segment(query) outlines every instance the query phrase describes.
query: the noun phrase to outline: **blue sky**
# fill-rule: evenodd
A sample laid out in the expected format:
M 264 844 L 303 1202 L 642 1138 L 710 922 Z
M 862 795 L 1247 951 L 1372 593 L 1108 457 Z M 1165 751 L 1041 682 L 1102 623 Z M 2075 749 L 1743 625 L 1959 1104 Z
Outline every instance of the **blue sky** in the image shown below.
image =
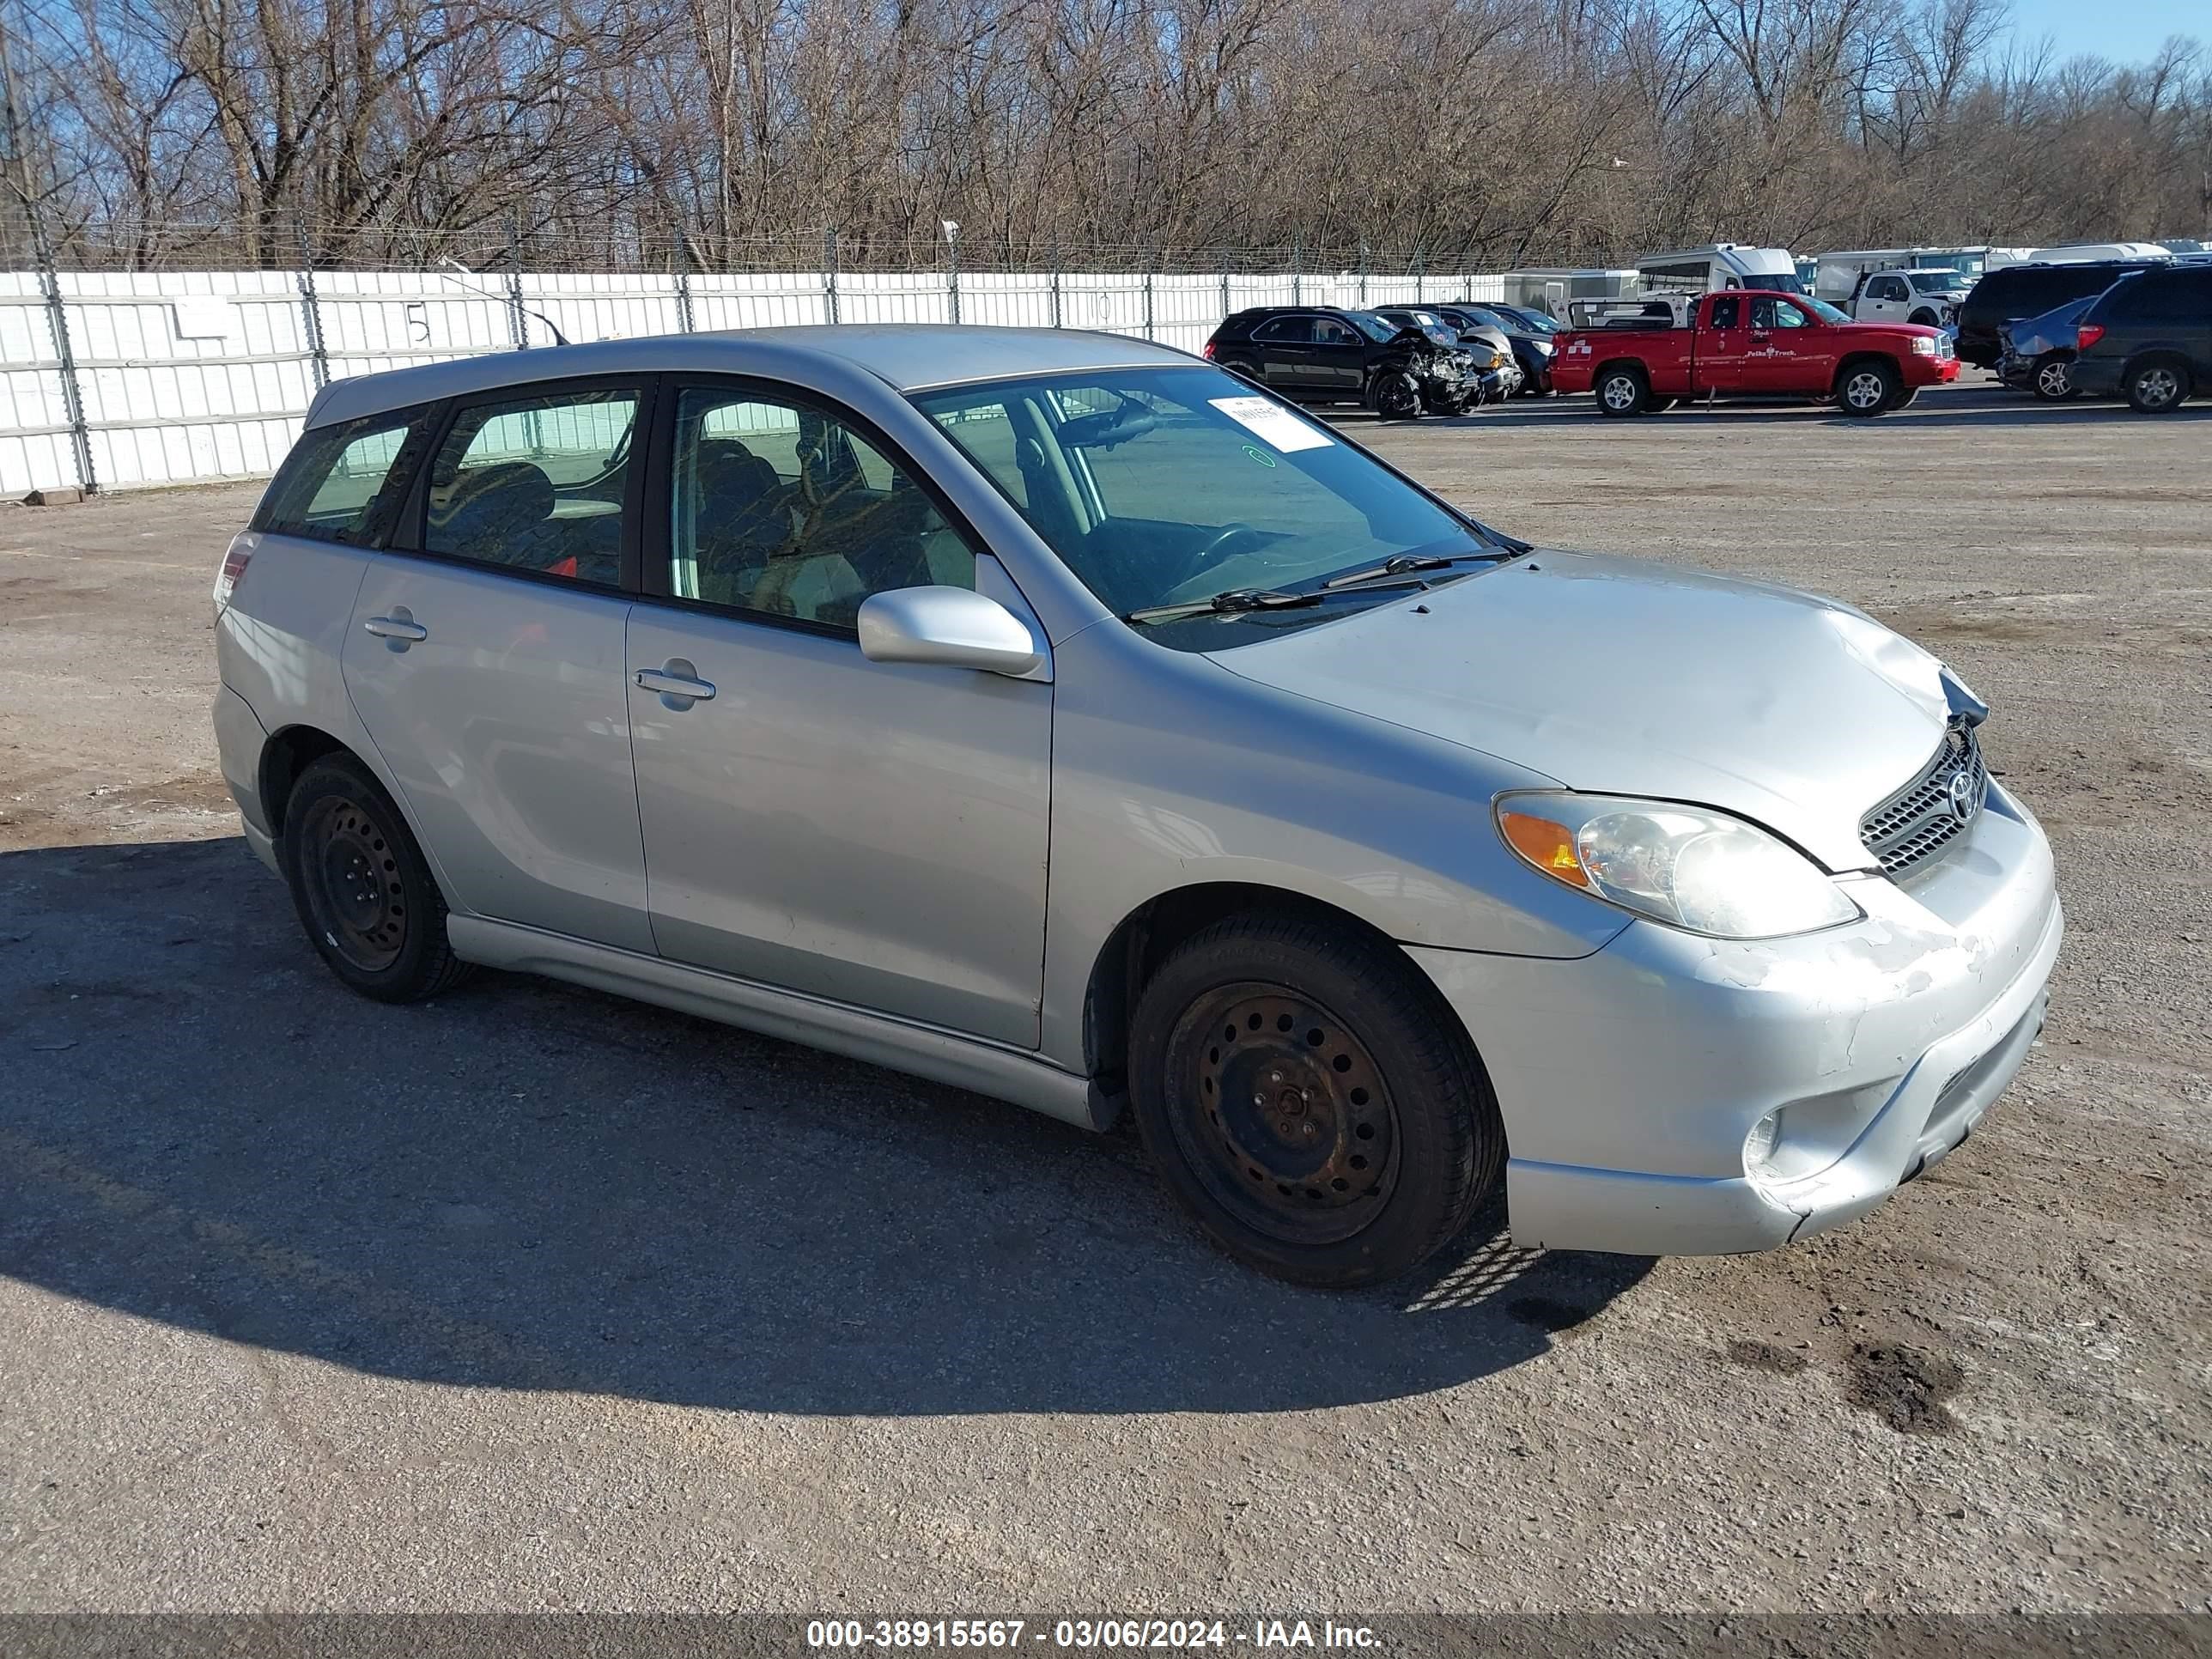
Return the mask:
M 2172 34 L 2191 35 L 2212 49 L 2212 13 L 2198 0 L 2015 0 L 2012 10 L 2014 35 L 2023 43 L 2047 35 L 2053 40 L 2059 58 L 2091 52 L 2120 62 L 2146 59 Z

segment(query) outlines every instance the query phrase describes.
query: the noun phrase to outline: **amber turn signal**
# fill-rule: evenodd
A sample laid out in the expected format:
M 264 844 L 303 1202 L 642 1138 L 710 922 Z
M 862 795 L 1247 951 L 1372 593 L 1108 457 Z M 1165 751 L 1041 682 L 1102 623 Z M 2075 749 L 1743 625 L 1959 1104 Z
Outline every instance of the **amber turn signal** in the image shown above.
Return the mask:
M 1498 814 L 1502 836 L 1518 854 L 1541 872 L 1562 880 L 1595 892 L 1595 886 L 1582 866 L 1576 851 L 1574 832 L 1561 823 L 1523 812 L 1506 809 Z

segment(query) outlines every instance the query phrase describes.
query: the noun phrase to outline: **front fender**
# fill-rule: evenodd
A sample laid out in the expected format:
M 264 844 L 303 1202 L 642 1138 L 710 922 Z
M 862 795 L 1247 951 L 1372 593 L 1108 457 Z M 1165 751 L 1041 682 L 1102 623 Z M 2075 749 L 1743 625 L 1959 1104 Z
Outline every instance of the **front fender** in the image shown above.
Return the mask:
M 1064 642 L 1056 663 L 1051 840 L 1042 1018 L 1046 1057 L 1074 1068 L 1083 1065 L 1082 1010 L 1096 959 L 1117 926 L 1144 903 L 1182 889 L 1218 882 L 1253 884 L 1328 904 L 1402 943 L 1517 956 L 1573 958 L 1594 952 L 1621 931 L 1627 918 L 1537 874 L 1505 850 L 1491 823 L 1491 799 L 1504 789 L 1554 786 L 1555 780 L 1459 744 L 1249 680 L 1197 655 L 1152 644 L 1118 623 L 1106 623 Z

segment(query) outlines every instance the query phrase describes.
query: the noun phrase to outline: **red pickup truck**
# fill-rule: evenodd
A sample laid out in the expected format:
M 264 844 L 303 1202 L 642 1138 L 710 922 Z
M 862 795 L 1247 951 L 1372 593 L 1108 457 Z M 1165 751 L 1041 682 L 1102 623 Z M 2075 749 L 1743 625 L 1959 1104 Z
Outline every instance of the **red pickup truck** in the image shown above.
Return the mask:
M 1562 331 L 1557 337 L 1553 369 L 1553 391 L 1565 394 L 1594 390 L 1603 414 L 1624 416 L 1663 410 L 1677 400 L 1701 397 L 1802 398 L 1833 402 L 1843 413 L 1869 417 L 1910 403 L 1922 386 L 1955 380 L 1960 368 L 1948 336 L 1937 328 L 1901 324 L 1856 324 L 1832 305 L 1803 296 L 1774 292 L 1730 290 L 1706 294 L 1696 301 L 1686 326 L 1636 318 Z

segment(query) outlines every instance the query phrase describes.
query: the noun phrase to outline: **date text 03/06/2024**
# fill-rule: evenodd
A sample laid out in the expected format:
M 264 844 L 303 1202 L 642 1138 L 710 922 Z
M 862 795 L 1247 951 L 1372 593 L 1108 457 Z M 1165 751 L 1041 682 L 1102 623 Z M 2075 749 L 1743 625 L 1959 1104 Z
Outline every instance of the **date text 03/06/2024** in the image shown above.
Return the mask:
M 1142 1650 L 1231 1648 L 1374 1650 L 1382 1644 L 1376 1632 L 1365 1626 L 1327 1620 L 1260 1619 L 1241 1625 L 1218 1619 L 1152 1619 L 1130 1617 L 1042 1620 L 977 1618 L 871 1620 L 851 1618 L 811 1620 L 805 1637 L 809 1649 L 1015 1649 L 1031 1644 L 1048 1644 L 1055 1649 Z

